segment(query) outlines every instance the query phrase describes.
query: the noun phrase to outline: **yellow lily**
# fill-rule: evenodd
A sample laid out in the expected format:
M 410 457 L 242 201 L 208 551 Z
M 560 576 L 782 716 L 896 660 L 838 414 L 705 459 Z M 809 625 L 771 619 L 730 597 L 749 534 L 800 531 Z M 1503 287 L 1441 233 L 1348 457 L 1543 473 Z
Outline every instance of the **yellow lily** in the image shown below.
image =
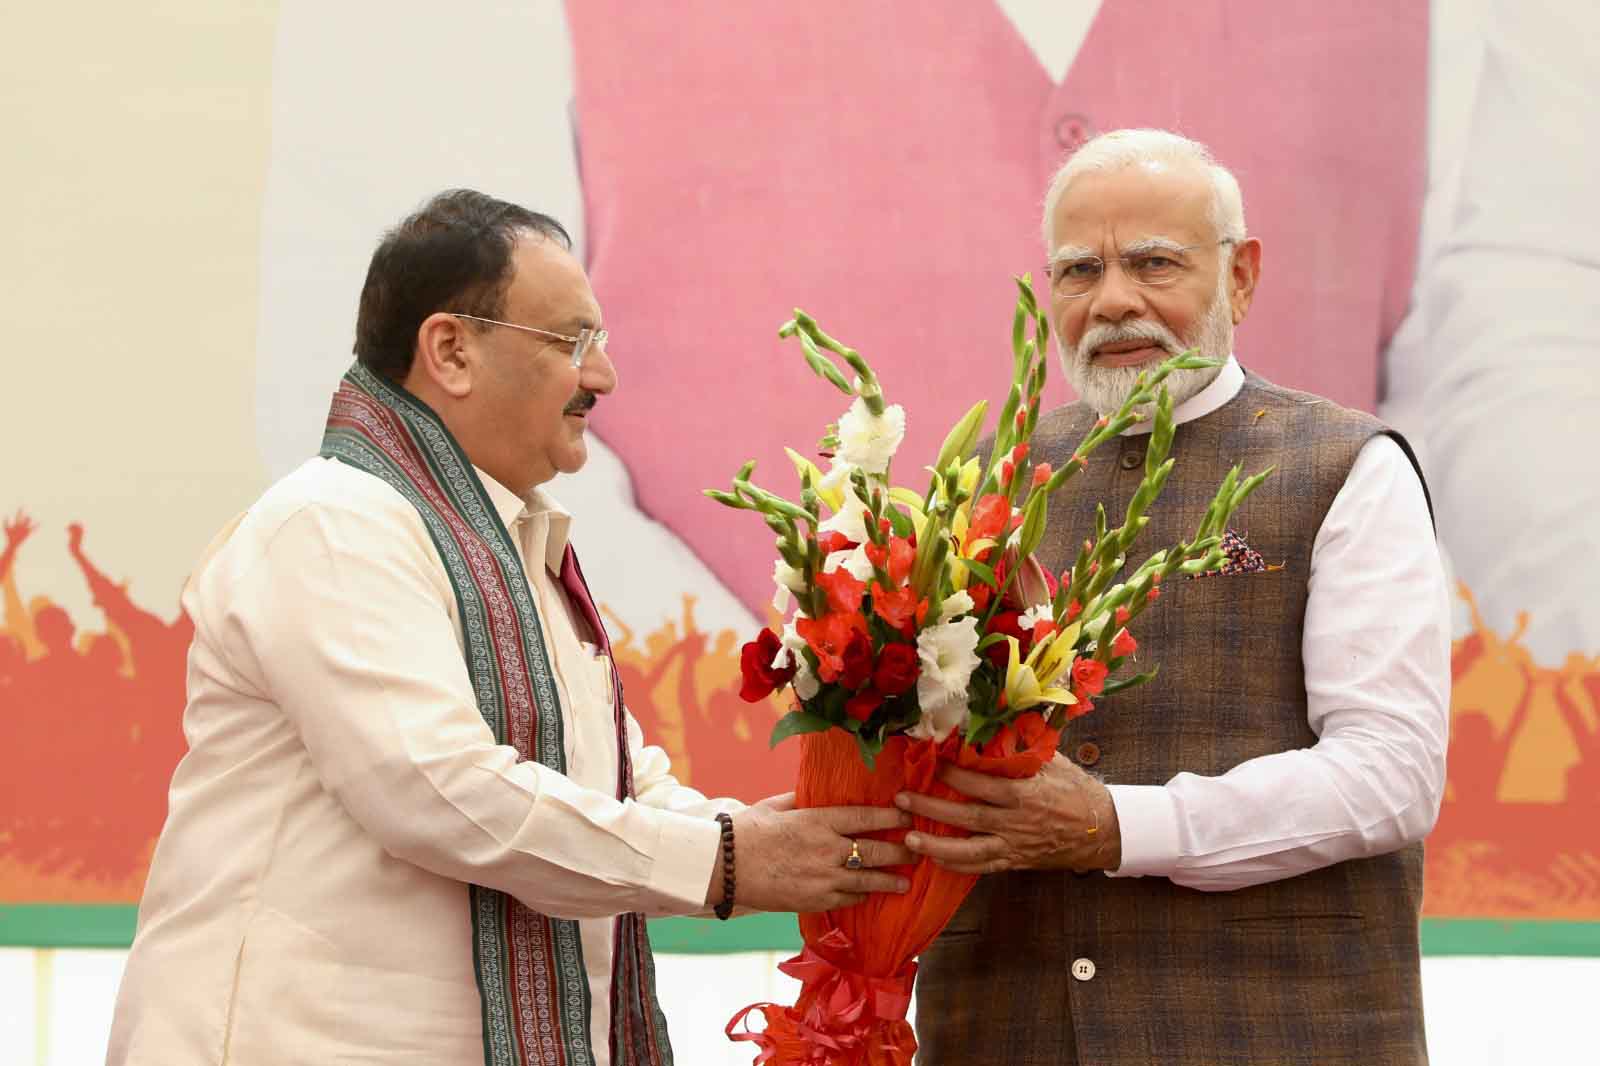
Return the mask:
M 1012 710 L 1021 711 L 1043 703 L 1071 705 L 1077 702 L 1071 691 L 1053 684 L 1065 670 L 1059 665 L 1060 653 L 1041 656 L 1045 648 L 1056 643 L 1049 639 L 1038 643 L 1025 662 L 1021 661 L 1019 641 L 1015 637 L 1007 636 L 1009 651 L 1005 686 L 1006 706 Z M 1069 668 L 1071 659 L 1069 650 L 1065 660 Z

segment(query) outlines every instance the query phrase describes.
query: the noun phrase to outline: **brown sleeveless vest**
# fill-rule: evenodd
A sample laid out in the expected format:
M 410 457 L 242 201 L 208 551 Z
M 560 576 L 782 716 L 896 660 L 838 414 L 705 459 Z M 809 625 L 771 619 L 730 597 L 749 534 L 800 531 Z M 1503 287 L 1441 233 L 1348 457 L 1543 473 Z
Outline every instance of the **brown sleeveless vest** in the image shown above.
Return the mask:
M 918 1063 L 940 1066 L 980 1062 L 1100 1066 L 1168 1064 L 1346 1063 L 1363 1066 L 1426 1063 L 1417 935 L 1422 891 L 1422 850 L 1419 846 L 1233 892 L 1203 893 L 1154 877 L 1120 879 L 1058 872 L 1023 872 L 985 877 L 942 936 L 923 956 L 917 983 Z M 1191 534 L 1227 468 L 1242 461 L 1248 475 L 1275 463 L 1278 469 L 1235 514 L 1231 525 L 1278 570 L 1167 582 L 1157 607 L 1138 619 L 1139 669 L 1161 666 L 1155 682 L 1105 699 L 1064 733 L 1061 750 L 1111 783 L 1162 784 L 1181 771 L 1217 776 L 1247 759 L 1312 745 L 1300 651 L 1310 558 L 1315 535 L 1363 444 L 1386 429 L 1370 416 L 1248 376 L 1240 394 L 1218 411 L 1178 427 L 1172 452 L 1178 463 L 1135 550 L 1135 560 Z M 1102 500 L 1111 516 L 1121 515 L 1142 476 L 1147 435 L 1106 442 L 1053 503 L 1040 559 L 1055 572 L 1071 564 Z M 1074 404 L 1042 417 L 1033 445 L 1035 460 L 1064 464 L 1097 416 Z M 1094 963 L 1088 981 L 1073 977 L 1075 959 Z

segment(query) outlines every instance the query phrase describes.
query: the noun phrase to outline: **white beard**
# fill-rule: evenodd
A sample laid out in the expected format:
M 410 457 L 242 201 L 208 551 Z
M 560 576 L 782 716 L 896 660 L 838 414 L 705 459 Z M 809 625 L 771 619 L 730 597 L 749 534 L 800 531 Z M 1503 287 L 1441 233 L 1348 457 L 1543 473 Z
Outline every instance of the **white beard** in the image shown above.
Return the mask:
M 1115 325 L 1099 325 L 1087 330 L 1074 348 L 1061 345 L 1057 334 L 1064 374 L 1082 401 L 1101 414 L 1114 413 L 1133 389 L 1139 374 L 1156 368 L 1154 360 L 1138 366 L 1102 367 L 1091 365 L 1090 356 L 1099 347 L 1117 342 L 1142 340 L 1154 343 L 1171 357 L 1195 348 L 1202 357 L 1225 363 L 1232 350 L 1232 322 L 1227 273 L 1222 273 L 1213 302 L 1201 320 L 1193 337 L 1184 342 L 1160 323 L 1141 319 Z M 1218 376 L 1221 366 L 1174 371 L 1164 382 L 1175 407 L 1200 392 Z M 1149 412 L 1135 411 L 1145 418 Z

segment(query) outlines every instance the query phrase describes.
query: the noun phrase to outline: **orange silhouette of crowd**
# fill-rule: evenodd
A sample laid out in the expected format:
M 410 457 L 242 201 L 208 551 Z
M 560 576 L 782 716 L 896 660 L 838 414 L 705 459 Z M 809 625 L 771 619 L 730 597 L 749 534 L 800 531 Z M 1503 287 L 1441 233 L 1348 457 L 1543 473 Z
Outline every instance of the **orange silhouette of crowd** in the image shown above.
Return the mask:
M 754 705 L 740 699 L 740 648 L 745 636 L 724 629 L 712 640 L 695 626 L 693 614 L 695 597 L 684 595 L 681 626 L 669 622 L 636 643 L 636 634 L 613 613 L 607 610 L 614 636 L 613 653 L 629 710 L 639 722 L 647 742 L 666 748 L 678 780 L 712 796 L 732 796 L 749 802 L 791 789 L 798 764 L 798 744 L 790 743 L 773 750 L 767 745 L 773 726 L 787 708 L 780 694 Z
M 67 546 L 104 620 L 99 630 L 82 629 L 65 610 L 40 595 L 25 603 L 17 578 L 18 558 L 39 527 L 20 513 L 1 524 L 0 587 L 5 594 L 0 644 L 0 773 L 7 785 L 0 813 L 0 902 L 136 900 L 164 814 L 167 783 L 185 747 L 181 729 L 187 650 L 194 628 L 180 609 L 169 622 L 139 605 L 89 559 L 81 526 L 66 528 Z M 1453 704 L 1446 791 L 1439 823 L 1428 843 L 1426 910 L 1435 916 L 1600 919 L 1600 661 L 1573 654 L 1561 667 L 1540 666 L 1521 642 L 1527 619 L 1506 637 L 1488 628 L 1466 588 L 1460 590 L 1473 624 L 1452 651 Z M 753 705 L 740 700 L 739 647 L 748 634 L 702 632 L 694 622 L 694 597 L 684 596 L 681 618 L 641 635 L 610 614 L 616 663 L 628 704 L 649 742 L 666 747 L 680 780 L 710 794 L 753 800 L 791 787 L 798 759 L 798 744 L 768 748 L 770 730 L 785 708 L 780 695 Z
M 1452 647 L 1452 728 L 1447 758 L 1447 789 L 1438 824 L 1427 843 L 1427 912 L 1458 917 L 1531 916 L 1576 919 L 1600 919 L 1600 661 L 1574 653 L 1558 668 L 1539 666 L 1521 641 L 1529 620 L 1524 613 L 1509 636 L 1502 638 L 1485 624 L 1468 589 L 1460 590 L 1471 615 L 1471 632 Z
M 4 627 L 0 631 L 0 757 L 9 796 L 0 816 L 0 900 L 120 898 L 141 886 L 152 844 L 165 817 L 166 784 L 185 747 L 181 729 L 186 653 L 194 629 L 185 614 L 166 621 L 134 603 L 125 588 L 105 576 L 85 553 L 81 525 L 67 527 L 67 546 L 103 616 L 104 630 L 85 633 L 63 608 L 40 596 L 25 604 L 15 575 L 18 556 L 38 527 L 22 513 L 1 523 L 0 584 L 4 594 Z

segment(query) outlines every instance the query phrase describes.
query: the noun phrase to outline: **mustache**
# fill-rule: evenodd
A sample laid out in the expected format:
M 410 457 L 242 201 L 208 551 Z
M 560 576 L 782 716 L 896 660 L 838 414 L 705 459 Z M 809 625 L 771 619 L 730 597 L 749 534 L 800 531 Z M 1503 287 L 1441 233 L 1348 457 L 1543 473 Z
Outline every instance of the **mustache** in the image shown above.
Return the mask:
M 1157 323 L 1143 320 L 1135 320 L 1126 323 L 1099 325 L 1093 327 L 1082 336 L 1077 347 L 1081 357 L 1086 358 L 1102 346 L 1121 342 L 1136 341 L 1146 341 L 1155 343 L 1172 355 L 1179 354 L 1183 349 L 1178 340 L 1169 330 Z
M 587 390 L 580 390 L 569 402 L 564 409 L 564 414 L 582 415 L 587 413 L 594 408 L 598 401 L 598 395 Z

